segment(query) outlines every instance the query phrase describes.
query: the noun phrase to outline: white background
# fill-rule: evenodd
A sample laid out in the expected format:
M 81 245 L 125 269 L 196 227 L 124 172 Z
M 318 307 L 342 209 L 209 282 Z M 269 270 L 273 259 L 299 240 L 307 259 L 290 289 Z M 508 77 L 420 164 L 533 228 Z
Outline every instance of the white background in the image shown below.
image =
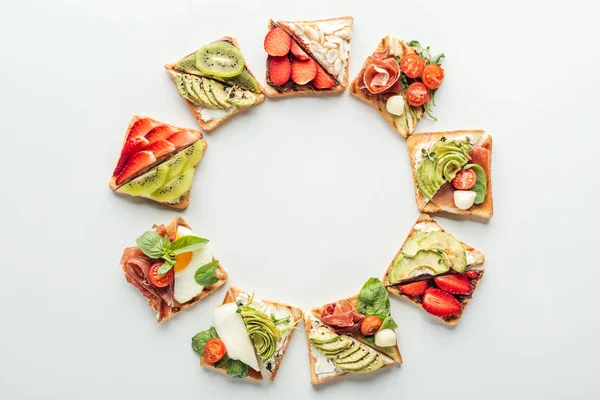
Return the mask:
M 377 398 L 420 399 L 598 399 L 599 269 L 598 252 L 598 122 L 599 58 L 596 41 L 600 34 L 592 3 L 581 2 L 473 1 L 381 2 L 326 1 L 216 2 L 98 1 L 3 1 L 0 12 L 0 103 L 4 185 L 0 192 L 2 268 L 0 290 L 0 399 L 181 399 L 220 398 L 270 399 Z M 321 388 L 311 387 L 304 331 L 297 331 L 274 384 L 233 380 L 200 367 L 189 338 L 211 325 L 213 309 L 221 302 L 225 289 L 161 326 L 136 289 L 127 284 L 118 265 L 122 250 L 154 223 L 167 223 L 177 212 L 145 202 L 115 195 L 107 187 L 129 119 L 135 112 L 196 129 L 196 123 L 162 66 L 226 34 L 238 37 L 248 64 L 262 82 L 265 73 L 263 43 L 268 19 L 312 19 L 350 14 L 355 17 L 350 73 L 353 78 L 384 33 L 430 45 L 434 53 L 445 52 L 446 80 L 436 96 L 438 122 L 421 121 L 418 131 L 484 128 L 494 136 L 493 172 L 495 215 L 489 223 L 446 217 L 435 217 L 450 233 L 485 252 L 487 273 L 457 328 L 448 328 L 412 305 L 394 297 L 392 304 L 404 365 L 371 375 L 347 378 Z M 230 120 L 207 136 L 208 148 L 196 174 L 190 207 L 181 214 L 199 234 L 209 237 L 232 283 L 263 296 L 307 308 L 356 293 L 369 276 L 381 277 L 418 214 L 405 141 L 369 106 L 345 93 L 341 95 L 270 100 Z

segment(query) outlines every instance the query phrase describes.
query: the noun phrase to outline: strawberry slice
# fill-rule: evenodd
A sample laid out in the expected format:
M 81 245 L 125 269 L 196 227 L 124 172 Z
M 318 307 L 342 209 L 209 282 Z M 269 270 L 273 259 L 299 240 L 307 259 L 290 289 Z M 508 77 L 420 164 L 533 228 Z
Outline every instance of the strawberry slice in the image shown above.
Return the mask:
M 177 148 L 181 148 L 190 145 L 198 140 L 198 137 L 193 133 L 185 129 L 178 131 L 166 139 L 167 141 L 171 143 Z
M 176 150 L 175 146 L 170 142 L 166 140 L 158 140 L 153 143 L 149 145 L 144 150 L 152 152 L 157 159 L 163 156 L 173 152 Z
M 479 272 L 474 270 L 470 270 L 472 271 L 466 271 L 465 274 L 466 277 L 472 280 L 479 278 Z
M 291 45 L 291 52 L 295 58 L 299 60 L 304 61 L 309 59 L 309 57 L 300 47 L 296 42 L 292 40 Z
M 283 56 L 279 57 L 271 57 L 269 64 L 269 77 L 272 83 L 276 85 L 282 85 L 288 82 L 291 76 L 291 65 L 289 60 L 287 56 Z
M 317 73 L 318 67 L 317 63 L 314 60 L 310 59 L 303 61 L 295 59 L 291 64 L 291 76 L 293 81 L 298 84 L 301 85 L 307 84 L 315 78 Z
M 319 89 L 328 89 L 334 86 L 335 82 L 319 65 L 318 68 L 317 73 L 313 81 L 313 84 Z
M 151 144 L 157 141 L 166 139 L 179 130 L 175 128 L 168 125 L 159 125 L 154 128 L 148 133 L 145 136 L 149 143 Z
M 421 304 L 426 311 L 436 316 L 441 317 L 451 316 L 461 311 L 461 305 L 455 297 L 450 294 L 435 288 L 428 288 L 422 298 Z
M 147 118 L 141 118 L 134 122 L 131 127 L 128 134 L 127 140 L 128 140 L 134 137 L 140 136 L 144 136 L 152 130 L 156 125 L 151 119 Z
M 288 54 L 290 50 L 292 44 L 292 40 L 290 36 L 282 29 L 278 27 L 273 27 L 268 33 L 265 38 L 264 42 L 264 46 L 265 50 L 269 55 L 274 56 L 284 56 Z
M 119 185 L 138 172 L 142 170 L 150 165 L 156 161 L 156 158 L 152 152 L 146 151 L 140 151 L 131 156 L 131 157 L 117 178 L 115 184 Z
M 455 294 L 469 294 L 471 291 L 471 287 L 469 279 L 465 275 L 461 274 L 454 274 L 450 275 L 446 275 L 433 278 L 435 283 L 441 290 L 443 290 L 448 293 Z
M 425 280 L 412 283 L 402 285 L 398 285 L 398 289 L 404 294 L 411 296 L 419 296 L 423 295 L 429 286 L 428 280 Z
M 148 140 L 142 136 L 136 136 L 127 141 L 123 147 L 116 167 L 113 173 L 113 176 L 117 176 L 122 171 L 130 157 L 148 145 Z

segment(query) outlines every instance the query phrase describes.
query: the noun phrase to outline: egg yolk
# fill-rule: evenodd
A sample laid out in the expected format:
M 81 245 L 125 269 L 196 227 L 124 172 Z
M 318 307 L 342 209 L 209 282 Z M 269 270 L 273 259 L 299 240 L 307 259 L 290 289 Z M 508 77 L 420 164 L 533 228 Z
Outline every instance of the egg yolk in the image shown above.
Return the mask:
M 174 272 L 178 272 L 185 269 L 187 267 L 191 260 L 192 256 L 192 252 L 186 252 L 179 254 L 175 255 L 176 261 L 174 265 Z

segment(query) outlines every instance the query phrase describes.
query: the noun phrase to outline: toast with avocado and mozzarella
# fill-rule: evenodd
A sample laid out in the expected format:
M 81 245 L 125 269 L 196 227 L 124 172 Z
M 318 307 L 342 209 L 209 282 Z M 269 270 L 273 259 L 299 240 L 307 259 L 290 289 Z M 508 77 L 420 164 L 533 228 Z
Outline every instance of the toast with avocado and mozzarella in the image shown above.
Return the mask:
M 363 286 L 358 295 L 319 307 L 314 308 L 305 317 L 311 379 L 312 384 L 321 384 L 350 373 L 370 373 L 397 363 L 401 364 L 402 360 L 394 330 L 397 326 L 390 313 L 390 303 L 387 290 L 378 278 L 370 278 Z
M 465 243 L 461 242 L 445 231 L 427 213 L 419 216 L 401 247 L 387 269 L 383 278 L 389 292 L 408 300 L 450 325 L 454 325 L 459 322 L 467 305 L 484 274 L 486 269 L 481 266 L 485 260 L 484 253 Z
M 149 117 L 134 115 L 131 120 L 125 135 L 117 165 L 113 172 L 109 185 L 112 190 L 120 194 L 145 198 L 178 209 L 185 209 L 189 206 L 190 191 L 197 165 L 201 161 L 207 144 L 199 131 L 184 128 L 164 123 Z
M 195 304 L 224 285 L 228 278 L 228 274 L 214 257 L 209 241 L 195 234 L 183 218 L 177 216 L 167 225 L 154 225 L 152 230 L 145 232 L 136 241 L 136 246 L 129 247 L 124 250 L 120 263 L 127 281 L 138 289 L 156 313 L 158 322 L 165 320 Z
M 356 97 L 372 105 L 399 134 L 406 138 L 414 132 L 417 124 L 424 114 L 435 120 L 431 112 L 431 107 L 435 105 L 434 96 L 444 78 L 445 73 L 441 65 L 444 54 L 433 56 L 429 55 L 429 47 L 424 47 L 417 41 L 411 41 L 407 43 L 389 35 L 381 39 L 373 54 L 367 58 L 360 71 L 350 85 L 350 93 Z
M 177 87 L 178 94 L 183 98 L 201 127 L 207 131 L 211 131 L 234 115 L 264 101 L 263 89 L 248 67 L 239 47 L 237 40 L 232 37 L 226 36 L 216 41 L 208 44 L 195 52 L 174 63 L 166 64 L 165 68 Z
M 491 158 L 492 154 L 492 137 L 481 130 L 458 130 L 460 131 L 424 133 L 412 135 L 407 142 L 414 181 L 414 188 L 417 205 L 421 212 L 430 213 L 445 212 L 462 215 L 470 215 L 481 218 L 490 219 L 493 215 L 492 180 Z
M 192 348 L 201 358 L 200 362 L 202 366 L 215 368 L 233 377 L 240 378 L 246 378 L 259 381 L 264 379 L 261 370 L 261 364 L 270 380 L 274 380 L 297 324 L 301 320 L 303 315 L 300 309 L 281 303 L 268 300 L 260 299 L 232 285 L 227 293 L 221 306 L 217 307 L 214 312 L 213 326 L 207 330 L 198 333 L 192 339 Z
M 279 97 L 306 94 L 327 94 L 343 92 L 348 85 L 350 46 L 352 36 L 353 16 L 340 17 L 310 21 L 276 21 L 270 20 L 268 24 L 269 31 L 264 39 L 264 48 L 268 55 L 266 63 L 266 79 L 265 94 L 270 97 Z

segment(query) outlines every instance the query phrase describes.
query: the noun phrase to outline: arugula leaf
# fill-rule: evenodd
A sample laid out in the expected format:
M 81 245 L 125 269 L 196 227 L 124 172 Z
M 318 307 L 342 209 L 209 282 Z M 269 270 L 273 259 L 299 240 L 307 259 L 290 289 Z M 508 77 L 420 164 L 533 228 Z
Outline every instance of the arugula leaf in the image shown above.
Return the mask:
M 487 190 L 487 183 L 486 174 L 484 170 L 480 165 L 476 164 L 468 164 L 463 167 L 463 169 L 468 169 L 470 168 L 474 170 L 477 176 L 477 179 L 475 184 L 471 190 L 476 191 L 476 196 L 474 204 L 480 204 L 484 202 Z
M 378 278 L 370 278 L 364 285 L 361 290 L 358 297 L 358 304 L 357 311 L 366 316 L 371 315 L 375 315 L 383 320 L 390 315 L 390 303 L 388 293 L 385 287 Z
M 248 374 L 248 366 L 242 362 L 238 360 L 229 359 L 225 362 L 226 370 L 227 374 L 235 378 L 245 378 Z
M 175 255 L 180 254 L 186 252 L 197 250 L 201 248 L 206 245 L 209 241 L 206 239 L 191 235 L 187 235 L 179 238 L 170 244 L 170 249 L 169 254 Z
M 391 316 L 387 316 L 383 321 L 382 325 L 379 330 L 387 329 L 391 329 L 393 330 L 397 328 L 398 326 Z
M 210 286 L 219 281 L 215 273 L 217 268 L 219 264 L 219 260 L 215 260 L 204 265 L 199 268 L 195 273 L 195 279 L 198 284 L 204 286 Z
M 193 350 L 202 357 L 204 354 L 204 348 L 209 339 L 218 338 L 218 335 L 214 327 L 211 326 L 208 330 L 197 333 L 192 339 L 191 345 Z
M 412 40 L 408 42 L 407 45 L 414 48 L 419 52 L 423 51 L 422 50 L 422 47 L 419 41 L 415 40 Z
M 430 63 L 432 64 L 436 64 L 441 66 L 441 61 L 444 57 L 445 59 L 445 54 L 443 53 L 435 56 L 434 56 L 430 59 Z
M 136 239 L 136 244 L 145 255 L 149 257 L 154 259 L 161 258 L 164 254 L 163 242 L 163 238 L 159 234 L 154 231 L 145 231 L 140 237 Z

